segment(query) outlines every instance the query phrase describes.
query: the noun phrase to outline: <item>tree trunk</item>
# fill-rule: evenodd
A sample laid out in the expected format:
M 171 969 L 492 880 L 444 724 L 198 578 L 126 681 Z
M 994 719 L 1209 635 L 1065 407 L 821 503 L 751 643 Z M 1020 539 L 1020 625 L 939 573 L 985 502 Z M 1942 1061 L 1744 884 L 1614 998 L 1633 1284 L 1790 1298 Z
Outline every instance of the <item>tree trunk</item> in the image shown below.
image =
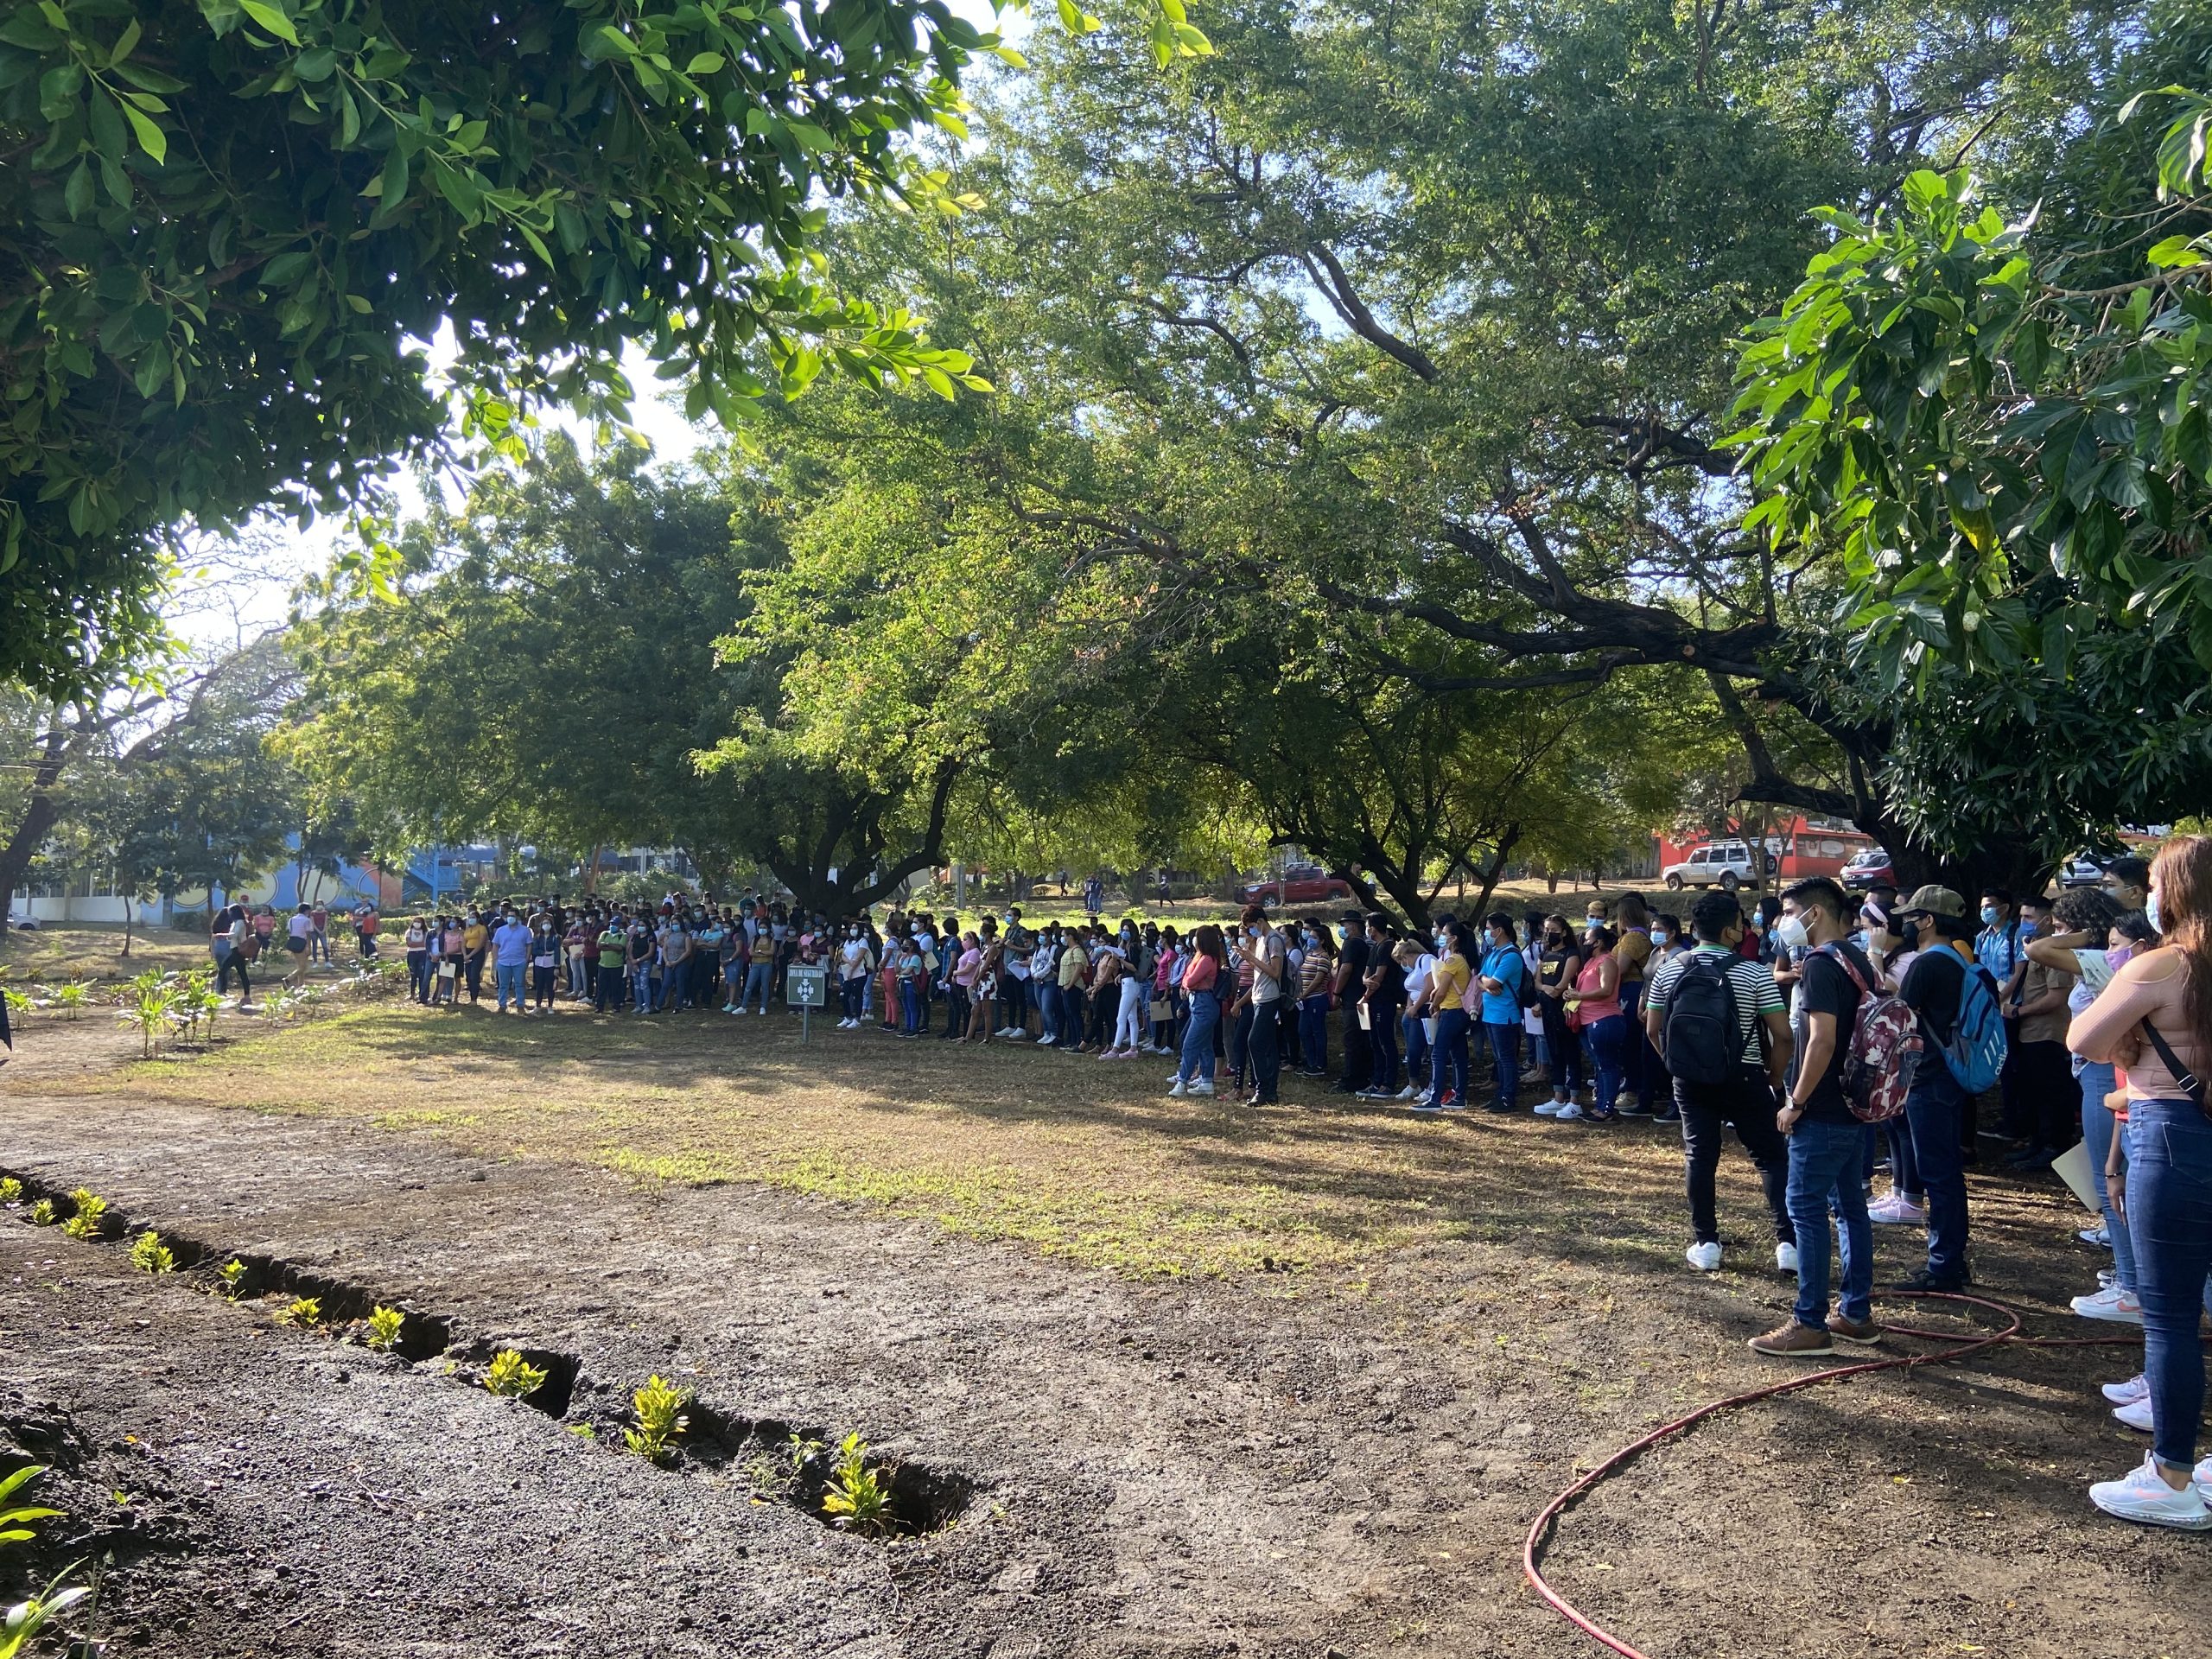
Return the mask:
M 14 891 L 26 884 L 28 868 L 58 817 L 58 806 L 49 789 L 35 784 L 23 816 L 4 849 L 0 849 L 0 911 L 11 902 Z

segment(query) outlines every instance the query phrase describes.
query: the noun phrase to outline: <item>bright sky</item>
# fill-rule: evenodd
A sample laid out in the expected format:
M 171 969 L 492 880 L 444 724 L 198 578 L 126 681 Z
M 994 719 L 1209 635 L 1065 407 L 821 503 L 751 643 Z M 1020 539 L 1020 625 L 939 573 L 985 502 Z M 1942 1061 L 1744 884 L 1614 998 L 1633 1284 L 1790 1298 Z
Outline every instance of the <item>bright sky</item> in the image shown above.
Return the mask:
M 188 572 L 165 612 L 173 627 L 194 648 L 219 649 L 257 636 L 284 622 L 292 588 L 302 577 L 325 566 L 345 535 L 342 519 L 318 520 L 302 533 L 284 518 L 264 521 L 232 545 L 213 548 Z M 639 395 L 632 420 L 661 462 L 682 461 L 714 436 L 715 428 L 694 428 L 681 413 L 680 393 L 665 393 L 644 353 L 634 348 L 626 355 L 624 368 Z M 950 0 L 951 10 L 982 29 L 997 25 L 1005 39 L 1018 45 L 1031 31 L 1032 17 L 1022 12 L 995 19 L 990 0 Z M 569 430 L 587 450 L 592 442 L 588 428 L 559 410 L 538 410 L 541 425 Z M 404 506 L 410 512 L 419 510 L 423 499 L 410 476 L 397 480 Z M 434 365 L 450 360 L 449 334 L 431 346 Z

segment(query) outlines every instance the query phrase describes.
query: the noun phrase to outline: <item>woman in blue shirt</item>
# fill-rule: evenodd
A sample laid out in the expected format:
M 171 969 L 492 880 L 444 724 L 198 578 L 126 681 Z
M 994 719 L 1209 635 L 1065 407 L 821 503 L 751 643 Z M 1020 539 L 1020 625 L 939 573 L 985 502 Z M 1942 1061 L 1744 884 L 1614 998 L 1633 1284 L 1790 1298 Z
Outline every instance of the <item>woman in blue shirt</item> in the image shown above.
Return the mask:
M 1522 988 L 1527 982 L 1528 968 L 1516 944 L 1511 918 L 1503 911 L 1494 911 L 1484 918 L 1484 951 L 1477 980 L 1482 993 L 1482 1020 L 1493 1065 L 1495 1094 L 1488 1109 L 1502 1113 L 1514 1109 L 1519 1079 L 1519 1051 L 1522 1026 Z

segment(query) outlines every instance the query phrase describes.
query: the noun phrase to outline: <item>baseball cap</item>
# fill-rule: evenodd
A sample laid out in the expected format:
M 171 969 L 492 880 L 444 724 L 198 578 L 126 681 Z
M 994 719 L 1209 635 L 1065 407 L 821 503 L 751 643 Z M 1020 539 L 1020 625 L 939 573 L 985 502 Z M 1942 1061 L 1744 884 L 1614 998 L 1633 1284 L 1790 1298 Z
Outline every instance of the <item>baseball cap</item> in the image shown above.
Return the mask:
M 1921 913 L 1957 918 L 1963 918 L 1966 913 L 1965 901 L 1956 891 L 1938 885 L 1930 884 L 1916 888 L 1906 900 L 1895 908 L 1898 915 Z

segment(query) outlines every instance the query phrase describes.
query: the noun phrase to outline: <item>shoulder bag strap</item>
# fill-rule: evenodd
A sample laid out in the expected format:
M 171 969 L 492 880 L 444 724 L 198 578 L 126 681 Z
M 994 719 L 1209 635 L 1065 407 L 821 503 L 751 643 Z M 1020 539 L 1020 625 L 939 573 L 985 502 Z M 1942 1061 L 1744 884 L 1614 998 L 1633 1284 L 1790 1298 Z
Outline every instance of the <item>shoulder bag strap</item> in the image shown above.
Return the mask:
M 2146 1019 L 2141 1022 L 2141 1027 L 2153 1050 L 2191 1102 L 2202 1111 L 2208 1109 L 2207 1085 L 2182 1064 L 2168 1042 Z

